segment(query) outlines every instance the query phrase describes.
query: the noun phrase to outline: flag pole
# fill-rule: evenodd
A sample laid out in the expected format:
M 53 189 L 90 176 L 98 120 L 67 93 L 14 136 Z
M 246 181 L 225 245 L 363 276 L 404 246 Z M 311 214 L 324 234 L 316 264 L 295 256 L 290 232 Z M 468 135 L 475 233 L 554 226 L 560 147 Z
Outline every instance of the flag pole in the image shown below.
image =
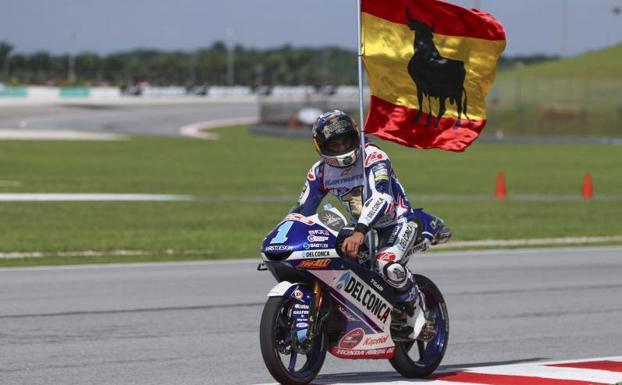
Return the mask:
M 363 53 L 362 30 L 362 0 L 357 0 L 358 6 L 357 15 L 358 37 L 358 73 L 359 95 L 359 126 L 361 145 L 361 165 L 363 173 L 363 189 L 362 193 L 363 197 L 363 206 L 368 201 L 367 182 L 367 176 L 365 170 L 365 130 L 364 113 L 363 64 Z M 374 271 L 376 267 L 374 255 L 376 251 L 375 248 L 373 236 L 371 231 L 369 231 L 366 236 L 369 249 L 369 257 Z
M 358 6 L 357 18 L 358 34 L 358 74 L 359 96 L 359 126 L 361 145 L 361 153 L 364 182 L 366 182 L 365 165 L 365 135 L 364 112 L 364 107 L 363 74 L 363 58 L 362 35 L 362 0 L 357 0 Z M 367 200 L 367 194 L 366 183 L 364 183 L 363 194 L 363 205 Z

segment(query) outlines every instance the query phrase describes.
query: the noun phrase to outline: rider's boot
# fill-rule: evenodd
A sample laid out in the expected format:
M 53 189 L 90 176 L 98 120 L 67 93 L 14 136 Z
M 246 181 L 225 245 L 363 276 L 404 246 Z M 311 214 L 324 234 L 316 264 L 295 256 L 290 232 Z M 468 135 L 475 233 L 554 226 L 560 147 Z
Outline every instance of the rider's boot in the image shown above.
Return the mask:
M 412 280 L 410 280 L 409 287 L 402 293 L 398 295 L 397 301 L 398 303 L 392 314 L 392 325 L 391 323 L 392 336 L 394 340 L 405 340 L 412 341 L 421 333 L 426 323 L 425 313 L 422 299 L 423 293 L 420 292 Z

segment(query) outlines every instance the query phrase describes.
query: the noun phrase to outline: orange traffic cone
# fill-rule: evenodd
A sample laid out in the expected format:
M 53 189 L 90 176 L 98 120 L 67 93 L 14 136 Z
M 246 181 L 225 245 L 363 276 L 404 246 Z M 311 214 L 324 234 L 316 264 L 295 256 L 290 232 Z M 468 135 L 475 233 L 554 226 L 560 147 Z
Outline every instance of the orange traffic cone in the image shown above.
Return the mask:
M 505 199 L 507 194 L 506 187 L 505 176 L 503 170 L 498 173 L 496 184 L 495 197 L 500 200 L 504 200 Z
M 592 177 L 590 173 L 586 172 L 584 176 L 583 185 L 583 199 L 588 200 L 592 198 L 594 194 Z

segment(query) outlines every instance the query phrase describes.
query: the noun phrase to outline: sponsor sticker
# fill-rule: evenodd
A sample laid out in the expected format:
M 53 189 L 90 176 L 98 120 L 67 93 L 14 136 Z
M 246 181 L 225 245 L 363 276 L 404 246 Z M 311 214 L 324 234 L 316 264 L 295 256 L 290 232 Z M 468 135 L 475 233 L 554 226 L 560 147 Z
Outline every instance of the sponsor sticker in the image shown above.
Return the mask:
M 309 235 L 322 236 L 329 236 L 330 234 L 330 232 L 326 230 L 320 229 L 322 230 L 309 230 L 308 233 Z
M 386 343 L 389 337 L 388 335 L 383 335 L 385 336 L 373 337 L 368 337 L 364 340 L 362 345 L 367 347 L 371 347 L 381 345 Z
M 387 167 L 383 164 L 378 164 L 372 169 L 374 177 L 374 181 L 386 180 L 390 180 L 389 175 L 389 173 Z
M 286 221 L 290 221 L 288 220 L 296 221 L 307 224 L 308 225 L 313 225 L 316 223 L 315 222 L 300 214 L 295 213 L 291 213 L 287 215 L 287 217 L 283 220 Z
M 358 328 L 352 330 L 344 335 L 339 342 L 339 347 L 346 349 L 351 349 L 358 345 L 363 338 L 365 334 L 363 328 Z
M 345 291 L 352 299 L 360 304 L 376 317 L 382 323 L 386 322 L 390 314 L 392 307 L 383 298 L 362 281 L 360 281 L 351 274 L 347 282 L 343 287 L 342 281 L 348 273 L 344 273 L 340 278 L 337 285 L 337 289 Z
M 372 164 L 378 161 L 380 161 L 384 159 L 382 153 L 378 152 L 374 152 L 367 156 L 367 157 L 365 161 L 365 167 L 367 167 Z
M 367 357 L 376 357 L 380 356 L 384 358 L 389 358 L 393 356 L 395 352 L 395 347 L 391 347 L 387 348 L 383 348 L 364 350 L 352 350 L 336 348 L 330 351 L 337 356 L 346 357 L 358 357 L 362 358 Z
M 310 252 L 305 252 L 303 256 L 306 258 L 311 258 L 326 257 L 330 256 L 330 251 L 308 251 Z
M 341 274 L 341 275 L 338 279 L 335 287 L 336 287 L 337 290 L 342 290 L 346 285 L 349 281 L 351 276 L 349 272 L 345 272 Z
M 313 243 L 320 242 L 325 242 L 330 238 L 327 236 L 321 236 L 313 235 L 309 235 L 307 238 L 308 241 Z
M 272 246 L 269 246 L 265 248 L 265 251 L 268 252 L 289 251 L 291 251 L 295 248 L 293 246 L 287 245 L 276 245 Z
M 296 327 L 299 328 L 308 328 L 308 323 L 304 322 L 300 322 L 296 324 Z
M 302 291 L 298 289 L 295 289 L 293 293 L 294 298 L 298 299 L 296 300 L 300 300 L 302 299 L 304 295 Z
M 305 243 L 304 242 L 303 247 L 305 250 L 312 249 L 326 249 L 330 247 L 329 244 L 325 243 Z
M 297 266 L 298 268 L 311 269 L 321 269 L 326 268 L 330 265 L 331 261 L 330 259 L 318 259 L 316 260 L 305 260 L 300 262 Z
M 338 215 L 330 211 L 323 211 L 318 214 L 318 218 L 322 224 L 326 225 L 326 226 L 335 231 L 338 231 L 345 226 L 344 220 Z
M 370 283 L 380 292 L 382 292 L 384 289 L 384 287 L 379 283 L 372 278 L 371 280 L 370 278 Z

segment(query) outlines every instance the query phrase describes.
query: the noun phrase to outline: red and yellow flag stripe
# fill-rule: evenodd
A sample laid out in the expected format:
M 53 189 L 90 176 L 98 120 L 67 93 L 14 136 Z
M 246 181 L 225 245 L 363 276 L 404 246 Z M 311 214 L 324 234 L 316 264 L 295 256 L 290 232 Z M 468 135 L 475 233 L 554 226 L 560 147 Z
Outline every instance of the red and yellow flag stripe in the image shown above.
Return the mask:
M 435 0 L 363 0 L 362 28 L 364 60 L 368 75 L 372 96 L 371 108 L 366 125 L 366 131 L 402 144 L 423 148 L 442 148 L 455 151 L 461 151 L 476 138 L 486 122 L 486 110 L 485 99 L 495 79 L 497 61 L 505 48 L 505 34 L 501 25 L 496 22 L 482 25 L 474 22 L 489 19 L 495 21 L 491 16 L 480 12 L 475 18 L 472 13 L 478 11 L 465 9 Z M 424 98 L 423 106 L 419 106 L 416 86 L 408 71 L 408 64 L 415 53 L 415 32 L 409 29 L 406 8 L 418 20 L 434 28 L 434 45 L 443 58 L 463 61 L 466 72 L 465 87 L 468 105 L 468 121 L 463 114 L 460 126 L 443 136 L 440 131 L 454 127 L 458 114 L 456 106 L 446 102 L 447 110 L 436 129 L 436 117 L 432 118 L 435 126 L 415 133 L 408 126 L 420 108 L 424 113 L 431 111 L 434 117 L 440 108 L 438 98 Z M 415 138 L 404 137 L 406 129 L 406 135 L 418 134 Z M 459 140 L 455 143 L 442 144 L 449 140 Z M 419 124 L 425 123 L 425 114 Z

